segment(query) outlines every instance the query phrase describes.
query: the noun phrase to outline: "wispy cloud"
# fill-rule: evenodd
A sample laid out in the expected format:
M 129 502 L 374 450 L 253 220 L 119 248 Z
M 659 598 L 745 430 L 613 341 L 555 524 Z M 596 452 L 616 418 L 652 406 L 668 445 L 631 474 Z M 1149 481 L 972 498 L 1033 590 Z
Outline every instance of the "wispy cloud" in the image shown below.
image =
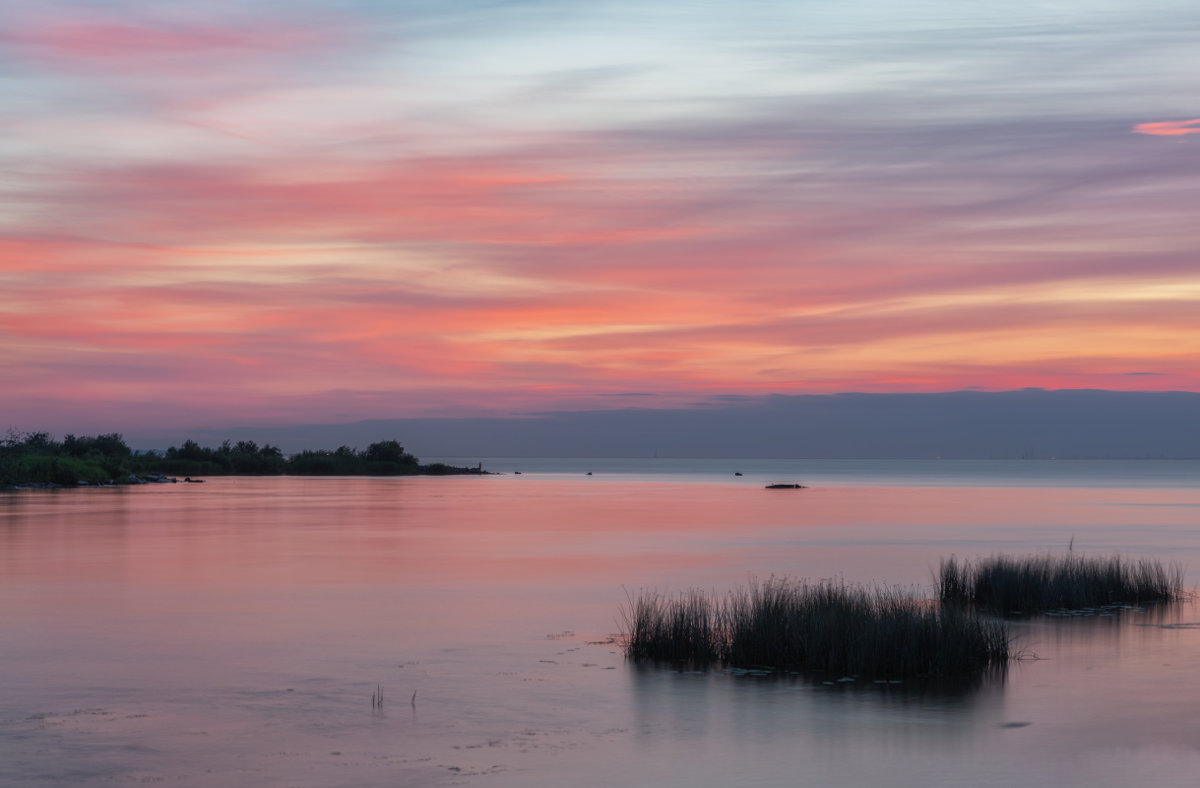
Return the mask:
M 1200 133 L 1200 118 L 1188 120 L 1152 122 L 1141 123 L 1134 126 L 1134 132 L 1155 136 L 1182 136 L 1191 134 Z
M 274 24 L 264 28 L 240 28 L 201 24 L 134 24 L 117 21 L 78 21 L 52 19 L 23 28 L 0 32 L 0 44 L 11 46 L 18 55 L 82 69 L 142 70 L 151 62 L 161 65 L 193 57 L 216 58 L 252 54 L 308 51 L 330 42 L 330 37 L 319 29 L 282 27 Z

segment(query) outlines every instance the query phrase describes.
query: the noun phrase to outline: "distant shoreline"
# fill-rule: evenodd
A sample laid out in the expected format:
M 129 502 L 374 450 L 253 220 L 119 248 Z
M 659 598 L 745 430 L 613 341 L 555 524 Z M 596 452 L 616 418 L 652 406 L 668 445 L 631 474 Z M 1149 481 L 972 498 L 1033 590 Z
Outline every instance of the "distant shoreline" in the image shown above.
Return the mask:
M 88 482 L 81 480 L 73 484 L 31 481 L 0 485 L 0 492 L 8 492 L 30 490 L 59 490 L 127 487 L 164 484 L 204 483 L 208 478 L 305 478 L 328 479 L 353 478 L 402 478 L 428 476 L 483 476 L 500 475 L 495 472 L 467 467 L 456 467 L 448 471 L 421 472 L 406 474 L 310 474 L 299 473 L 265 474 L 236 473 L 214 474 L 206 478 L 176 477 L 166 475 L 154 479 L 154 475 L 129 477 L 101 482 Z
M 244 440 L 234 444 L 226 440 L 218 448 L 204 447 L 191 440 L 162 452 L 136 452 L 129 448 L 120 433 L 93 436 L 66 435 L 61 442 L 46 433 L 10 434 L 0 441 L 0 490 L 43 489 L 171 483 L 220 476 L 419 476 L 486 475 L 481 462 L 473 467 L 434 462 L 423 465 L 396 440 L 375 441 L 362 451 L 344 445 L 335 450 L 306 450 L 286 457 L 278 447 Z

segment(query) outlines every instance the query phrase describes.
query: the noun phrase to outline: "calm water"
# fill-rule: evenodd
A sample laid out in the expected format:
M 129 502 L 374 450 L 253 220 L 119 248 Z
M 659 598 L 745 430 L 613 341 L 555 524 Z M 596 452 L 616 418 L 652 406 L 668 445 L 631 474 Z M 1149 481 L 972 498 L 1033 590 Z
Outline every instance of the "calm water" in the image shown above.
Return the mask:
M 1020 645 L 1037 658 L 1015 663 L 1004 678 L 948 692 L 642 670 L 626 664 L 612 641 L 626 589 L 726 589 L 770 574 L 926 586 L 940 556 L 1056 550 L 1146 555 L 1186 564 L 1191 585 L 1200 566 L 1200 462 L 840 462 L 540 460 L 484 460 L 503 475 L 471 478 L 349 479 L 211 479 L 207 484 L 0 494 L 0 785 L 157 782 L 188 786 L 605 786 L 609 785 L 902 786 L 1053 784 L 1088 786 L 1192 786 L 1200 769 L 1200 613 L 1193 605 L 1092 619 L 1036 619 L 1019 625 Z M 765 491 L 773 481 L 804 481 L 806 491 Z M 383 710 L 370 706 L 377 685 L 384 689 Z

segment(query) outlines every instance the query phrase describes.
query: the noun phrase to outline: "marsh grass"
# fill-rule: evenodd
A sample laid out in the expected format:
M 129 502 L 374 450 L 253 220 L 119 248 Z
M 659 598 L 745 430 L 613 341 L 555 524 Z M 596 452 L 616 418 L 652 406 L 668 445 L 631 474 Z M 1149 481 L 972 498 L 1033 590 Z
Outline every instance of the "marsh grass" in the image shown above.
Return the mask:
M 636 660 L 666 661 L 702 667 L 723 659 L 719 646 L 725 639 L 722 629 L 724 617 L 719 605 L 701 592 L 689 591 L 669 598 L 652 591 L 627 599 L 627 607 L 623 610 L 624 630 L 627 634 L 625 645 L 626 655 Z
M 869 588 L 832 581 L 810 583 L 773 579 L 734 591 L 719 601 L 694 590 L 671 597 L 648 591 L 630 599 L 623 612 L 626 656 L 637 661 L 659 661 L 700 668 L 716 664 L 875 679 L 928 678 L 971 675 L 1007 662 L 1011 641 L 1004 623 L 979 617 L 958 607 L 941 608 L 900 589 Z
M 1070 552 L 1064 555 L 994 556 L 960 563 L 955 557 L 941 560 L 937 580 L 939 598 L 943 603 L 969 605 L 1007 615 L 1036 613 L 1050 610 L 1093 608 L 1108 605 L 1124 605 L 1175 601 L 1183 598 L 1183 568 L 1177 564 L 1165 565 L 1150 558 L 1130 559 L 1117 556 L 1089 557 Z

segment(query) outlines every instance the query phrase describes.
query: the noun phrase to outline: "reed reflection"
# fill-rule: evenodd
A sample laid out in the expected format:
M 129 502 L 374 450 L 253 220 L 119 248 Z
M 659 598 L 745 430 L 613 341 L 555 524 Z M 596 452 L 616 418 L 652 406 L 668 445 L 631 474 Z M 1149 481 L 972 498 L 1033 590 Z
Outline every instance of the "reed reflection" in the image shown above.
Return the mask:
M 973 677 L 879 685 L 871 682 L 834 682 L 831 686 L 819 679 L 794 675 L 747 676 L 724 671 L 682 672 L 658 665 L 629 665 L 631 692 L 639 730 L 662 732 L 677 738 L 717 737 L 724 740 L 747 740 L 793 748 L 831 740 L 853 739 L 865 748 L 904 741 L 908 747 L 920 738 L 920 747 L 953 748 L 980 726 L 992 727 L 1003 722 L 1007 670 L 1001 667 Z

